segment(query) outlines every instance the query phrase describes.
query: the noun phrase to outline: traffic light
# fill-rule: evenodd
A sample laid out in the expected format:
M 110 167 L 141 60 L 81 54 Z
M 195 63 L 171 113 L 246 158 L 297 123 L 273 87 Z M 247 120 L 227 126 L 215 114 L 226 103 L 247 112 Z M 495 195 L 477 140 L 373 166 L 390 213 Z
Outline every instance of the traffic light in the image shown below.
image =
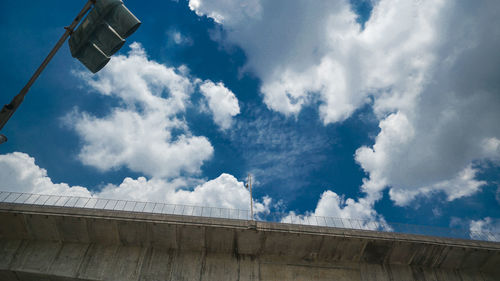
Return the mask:
M 94 7 L 76 30 L 72 34 L 69 40 L 69 45 L 72 56 L 76 58 L 92 72 L 96 73 L 107 64 L 111 56 L 121 48 L 125 42 L 125 39 L 137 30 L 141 23 L 124 5 L 121 0 L 96 0 Z

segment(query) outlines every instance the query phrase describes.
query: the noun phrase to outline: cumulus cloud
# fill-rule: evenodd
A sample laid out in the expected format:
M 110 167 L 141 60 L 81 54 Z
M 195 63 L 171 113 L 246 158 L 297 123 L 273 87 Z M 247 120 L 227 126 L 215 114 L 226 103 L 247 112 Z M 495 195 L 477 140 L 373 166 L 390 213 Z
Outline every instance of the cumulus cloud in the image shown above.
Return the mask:
M 493 52 L 492 46 L 500 47 L 500 40 L 491 34 L 499 34 L 490 23 L 499 21 L 495 15 L 500 7 L 489 0 L 484 5 L 473 6 L 463 3 L 446 3 L 442 11 L 454 11 L 450 14 L 442 12 L 438 24 L 430 28 L 438 35 L 433 39 L 435 46 L 427 51 L 435 57 L 426 71 L 422 73 L 423 80 L 415 85 L 418 90 L 417 95 L 408 95 L 403 91 L 399 96 L 383 95 L 375 100 L 375 109 L 380 112 L 388 112 L 392 106 L 392 99 L 403 101 L 404 106 L 396 106 L 397 111 L 381 118 L 380 125 L 381 130 L 372 148 L 362 147 L 356 153 L 356 159 L 370 176 L 363 186 L 364 190 L 375 193 L 385 184 L 392 187 L 390 194 L 399 206 L 406 204 L 418 194 L 428 194 L 433 191 L 445 191 L 448 201 L 474 194 L 485 182 L 474 179 L 479 168 L 474 166 L 475 161 L 485 159 L 497 161 L 499 154 L 497 141 L 500 135 L 500 127 L 496 124 L 500 117 L 500 101 L 498 80 L 493 73 L 498 73 L 500 60 Z
M 102 190 L 92 192 L 82 186 L 70 186 L 65 183 L 53 183 L 45 170 L 37 165 L 34 158 L 24 153 L 16 152 L 8 154 L 0 155 L 0 177 L 2 181 L 0 185 L 0 190 L 42 194 L 77 196 L 87 197 L 91 196 L 109 199 L 116 199 L 133 200 L 198 206 L 248 210 L 250 199 L 249 191 L 244 187 L 244 183 L 237 180 L 234 176 L 224 173 L 215 179 L 207 181 L 194 178 L 178 177 L 171 180 L 156 178 L 148 179 L 141 177 L 134 179 L 126 177 L 120 185 L 107 184 Z M 269 212 L 272 200 L 268 196 L 258 200 L 254 200 L 254 209 L 257 214 Z
M 127 56 L 115 56 L 107 67 L 94 76 L 84 72 L 76 72 L 89 86 L 99 94 L 109 96 L 119 101 L 119 106 L 112 108 L 109 113 L 99 117 L 76 109 L 64 118 L 65 124 L 76 131 L 81 138 L 82 146 L 78 156 L 82 163 L 105 171 L 123 166 L 150 177 L 125 178 L 120 185 L 109 184 L 98 190 L 91 191 L 85 187 L 69 185 L 65 183 L 54 183 L 47 174 L 47 171 L 36 164 L 35 159 L 24 153 L 16 152 L 10 154 L 0 155 L 0 190 L 59 195 L 89 196 L 105 198 L 146 201 L 236 209 L 249 209 L 250 195 L 244 184 L 231 175 L 223 173 L 215 179 L 207 181 L 196 177 L 204 161 L 208 160 L 213 154 L 213 148 L 207 138 L 202 136 L 193 136 L 183 116 L 190 105 L 190 97 L 199 83 L 197 78 L 190 78 L 185 67 L 171 68 L 148 59 L 145 50 L 137 43 L 133 43 Z M 232 116 L 239 113 L 238 101 L 233 93 L 221 83 L 216 84 L 206 79 L 199 89 L 207 100 L 214 117 L 215 122 L 223 128 L 229 128 Z M 272 201 L 268 196 L 254 201 L 256 214 L 268 212 Z
M 183 75 L 183 69 L 174 69 L 148 59 L 144 49 L 137 43 L 133 43 L 128 56 L 115 56 L 106 67 L 95 76 L 84 73 L 78 74 L 98 93 L 116 98 L 122 102 L 123 107 L 114 107 L 109 115 L 98 117 L 76 111 L 66 117 L 66 123 L 76 131 L 82 139 L 83 146 L 78 156 L 83 163 L 105 171 L 125 166 L 131 170 L 155 177 L 175 177 L 184 172 L 194 174 L 198 172 L 204 161 L 210 159 L 213 154 L 213 147 L 206 137 L 192 135 L 185 120 L 181 118 L 190 102 L 190 96 L 194 90 L 193 84 L 189 78 Z
M 391 198 L 399 205 L 406 205 L 416 196 L 442 190 L 450 201 L 478 192 L 484 182 L 474 179 L 479 168 L 474 165 L 475 161 L 485 159 L 499 161 L 500 117 L 500 86 L 498 77 L 500 61 L 497 51 L 500 47 L 499 20 L 500 5 L 494 0 L 484 1 L 480 4 L 463 1 L 432 0 L 410 1 L 383 0 L 375 1 L 371 16 L 362 29 L 348 1 L 324 1 L 311 5 L 304 1 L 261 1 L 259 17 L 247 17 L 235 12 L 239 20 L 219 21 L 227 34 L 223 39 L 242 47 L 249 58 L 245 69 L 258 75 L 262 82 L 261 92 L 267 107 L 289 116 L 297 116 L 304 106 L 318 104 L 319 116 L 325 125 L 345 120 L 366 103 L 371 104 L 380 124 L 380 131 L 373 146 L 360 148 L 355 155 L 356 160 L 368 175 L 362 188 L 367 194 L 367 200 L 378 200 L 383 189 L 389 187 Z M 219 11 L 214 7 L 225 1 L 211 1 L 201 13 L 205 15 Z M 227 9 L 238 9 L 228 5 Z
M 213 19 L 216 23 L 234 23 L 246 18 L 255 18 L 259 17 L 261 11 L 260 0 L 245 0 L 241 1 L 223 0 L 216 1 L 206 0 L 189 0 L 189 5 L 190 9 L 200 16 L 206 16 Z
M 418 195 L 422 195 L 429 196 L 440 191 L 446 193 L 448 202 L 459 198 L 471 195 L 478 191 L 480 187 L 486 184 L 486 181 L 479 181 L 475 179 L 476 174 L 478 170 L 469 165 L 463 170 L 458 173 L 454 178 L 435 183 L 429 186 L 416 187 L 416 188 L 408 190 L 408 188 L 403 186 L 392 187 L 389 193 L 392 200 L 394 200 L 397 204 L 402 206 L 406 205 Z
M 200 90 L 206 99 L 208 104 L 208 107 L 213 116 L 214 122 L 223 130 L 229 129 L 232 124 L 232 118 L 240 113 L 240 108 L 236 97 L 233 92 L 226 88 L 222 82 L 216 84 L 211 81 L 207 80 L 202 82 L 200 86 Z
M 111 115 L 102 118 L 98 118 L 85 113 L 74 113 L 70 118 L 76 131 L 85 143 L 80 152 L 79 156 L 83 164 L 92 166 L 104 171 L 125 166 L 134 171 L 157 177 L 176 177 L 183 171 L 194 175 L 198 172 L 204 161 L 210 158 L 213 152 L 213 148 L 206 137 L 183 135 L 172 137 L 172 130 L 177 129 L 184 130 L 185 126 L 182 121 L 167 119 L 165 115 L 158 112 L 150 112 L 143 115 L 134 111 L 115 109 Z
M 363 198 L 356 200 L 350 198 L 346 199 L 338 195 L 334 191 L 326 190 L 321 196 L 314 211 L 315 212 L 309 212 L 304 215 L 298 215 L 293 211 L 283 218 L 282 222 L 317 225 L 364 229 L 389 229 L 389 228 L 384 219 L 374 210 L 373 203 Z M 344 219 L 342 220 L 335 220 L 337 219 Z
M 430 195 L 437 191 L 445 192 L 449 201 L 473 194 L 487 182 L 475 180 L 476 170 L 470 163 L 473 158 L 463 160 L 450 154 L 447 158 L 442 159 L 437 156 L 445 154 L 438 149 L 445 149 L 446 143 L 441 144 L 444 147 L 432 147 L 440 144 L 433 144 L 437 140 L 428 138 L 444 137 L 440 135 L 430 135 L 416 136 L 415 130 L 407 117 L 399 111 L 387 117 L 380 122 L 381 131 L 377 137 L 372 148 L 362 147 L 356 151 L 356 159 L 364 170 L 370 172 L 369 178 L 364 180 L 363 189 L 375 199 L 379 199 L 380 193 L 386 186 L 391 185 L 390 195 L 397 205 L 406 205 L 418 195 Z M 449 160 L 463 161 L 448 163 Z M 456 153 L 450 150 L 451 154 Z
M 35 163 L 35 159 L 24 153 L 16 152 L 0 155 L 0 179 L 2 179 L 0 183 L 0 190 L 21 192 L 34 193 L 40 193 L 52 195 L 88 196 L 92 194 L 85 188 L 80 186 L 70 186 L 65 183 L 53 183 L 51 179 L 49 178 L 45 169 L 38 167 Z
M 154 178 L 150 180 L 143 177 L 135 179 L 127 178 L 119 185 L 108 185 L 99 192 L 99 196 L 106 198 L 112 198 L 131 199 L 145 201 L 159 201 L 174 204 L 201 206 L 208 206 L 233 209 L 248 210 L 250 199 L 249 191 L 244 187 L 244 183 L 237 180 L 234 176 L 224 173 L 217 178 L 206 182 L 197 179 L 183 178 L 178 178 L 172 181 L 168 181 Z M 269 211 L 270 203 L 269 198 L 265 197 L 262 202 L 254 201 L 256 212 L 264 212 Z M 195 186 L 194 189 L 189 189 L 188 186 Z
M 497 242 L 500 241 L 500 220 L 489 217 L 487 217 L 481 220 L 471 220 L 469 225 L 469 229 L 471 233 L 471 238 L 481 239 L 482 240 L 484 239 Z

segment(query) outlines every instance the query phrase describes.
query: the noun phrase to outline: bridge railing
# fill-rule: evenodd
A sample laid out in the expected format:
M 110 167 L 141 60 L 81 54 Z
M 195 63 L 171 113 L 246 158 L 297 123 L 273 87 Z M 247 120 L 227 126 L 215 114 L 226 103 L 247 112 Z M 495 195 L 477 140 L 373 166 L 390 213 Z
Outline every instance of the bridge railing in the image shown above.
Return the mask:
M 58 207 L 82 208 L 133 212 L 194 216 L 222 218 L 230 219 L 249 220 L 250 216 L 249 211 L 243 210 L 225 208 L 207 207 L 187 205 L 162 203 L 114 199 L 108 199 L 93 197 L 62 196 L 56 195 L 46 195 L 26 193 L 10 192 L 0 192 L 0 202 L 9 203 L 33 205 Z
M 28 205 L 96 209 L 142 213 L 150 213 L 218 218 L 242 220 L 250 220 L 251 216 L 248 210 L 174 204 L 101 198 L 93 197 L 63 196 L 0 191 L 0 203 L 23 204 Z M 258 214 L 254 219 L 262 221 L 304 225 L 351 229 L 383 231 L 388 232 L 425 235 L 431 236 L 500 242 L 500 233 L 484 231 L 471 231 L 465 228 L 450 228 L 415 225 L 409 224 L 347 218 L 339 218 L 274 212 L 267 214 Z

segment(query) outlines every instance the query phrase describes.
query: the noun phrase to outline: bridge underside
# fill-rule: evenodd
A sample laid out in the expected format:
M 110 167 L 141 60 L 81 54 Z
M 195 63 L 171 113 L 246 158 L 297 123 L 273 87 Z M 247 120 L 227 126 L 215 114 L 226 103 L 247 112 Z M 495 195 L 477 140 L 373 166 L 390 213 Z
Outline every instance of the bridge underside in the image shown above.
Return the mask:
M 0 280 L 82 280 L 215 280 L 219 281 L 248 280 L 419 280 L 500 280 L 500 243 L 495 243 L 377 232 L 279 224 L 208 218 L 117 212 L 110 211 L 0 204 Z

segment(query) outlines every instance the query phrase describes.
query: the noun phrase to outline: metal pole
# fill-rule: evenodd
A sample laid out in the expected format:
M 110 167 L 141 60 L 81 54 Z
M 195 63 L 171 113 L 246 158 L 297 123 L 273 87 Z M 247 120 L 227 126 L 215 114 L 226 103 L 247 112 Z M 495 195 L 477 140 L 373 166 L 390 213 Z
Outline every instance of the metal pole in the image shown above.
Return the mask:
M 33 195 L 34 194 L 29 194 L 31 195 L 22 203 L 25 204 Z
M 69 27 L 65 27 L 66 31 L 59 40 L 49 54 L 35 72 L 31 78 L 28 82 L 22 89 L 13 99 L 9 104 L 5 105 L 0 112 L 0 131 L 21 104 L 30 88 L 57 52 L 71 34 L 86 13 L 89 11 L 96 0 L 89 0 L 77 16 L 73 21 Z
M 252 187 L 252 181 L 250 173 L 248 176 L 249 182 L 250 201 L 251 215 L 251 220 L 254 220 L 253 205 Z

